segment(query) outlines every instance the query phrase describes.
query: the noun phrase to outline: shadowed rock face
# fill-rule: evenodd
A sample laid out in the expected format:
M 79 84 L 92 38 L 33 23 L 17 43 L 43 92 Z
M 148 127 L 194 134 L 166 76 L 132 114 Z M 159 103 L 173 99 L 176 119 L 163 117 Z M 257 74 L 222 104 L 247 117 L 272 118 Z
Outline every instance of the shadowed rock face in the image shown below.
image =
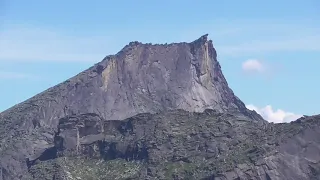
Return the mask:
M 190 43 L 176 43 L 164 45 L 155 45 L 132 42 L 115 55 L 107 56 L 104 60 L 72 78 L 35 96 L 28 100 L 5 111 L 0 114 L 0 180 L 26 179 L 31 176 L 40 172 L 34 168 L 40 168 L 38 163 L 58 161 L 62 157 L 87 156 L 112 161 L 117 159 L 146 161 L 150 162 L 171 161 L 170 156 L 149 150 L 151 141 L 164 140 L 171 137 L 167 134 L 160 134 L 161 136 L 154 136 L 152 129 L 158 129 L 148 118 L 143 120 L 144 125 L 141 131 L 145 135 L 129 135 L 134 130 L 136 121 L 120 121 L 142 113 L 163 113 L 180 109 L 191 112 L 201 112 L 207 109 L 212 109 L 217 114 L 227 114 L 262 126 L 268 124 L 258 114 L 247 109 L 243 103 L 235 96 L 229 87 L 222 73 L 212 41 L 207 39 L 207 34 Z M 56 162 L 52 164 L 55 170 L 54 179 L 60 177 L 59 171 L 65 164 Z M 197 122 L 195 125 L 202 126 L 201 119 L 194 119 L 183 123 Z M 246 125 L 241 129 L 229 130 L 235 133 L 245 133 Z M 207 137 L 216 138 L 208 129 Z M 154 169 L 150 169 L 148 173 L 154 176 Z M 166 118 L 163 116 L 162 124 L 166 124 Z M 201 159 L 206 156 L 200 154 L 197 158 Z M 200 129 L 196 129 L 196 134 L 201 134 Z M 219 131 L 224 128 L 217 125 Z M 187 151 L 182 153 L 188 153 L 190 149 L 184 149 Z M 221 144 L 222 149 L 228 148 Z M 174 127 L 167 124 L 169 129 Z M 145 140 L 141 137 L 149 137 Z M 121 140 L 122 145 L 118 146 Z M 184 146 L 179 146 L 183 150 Z

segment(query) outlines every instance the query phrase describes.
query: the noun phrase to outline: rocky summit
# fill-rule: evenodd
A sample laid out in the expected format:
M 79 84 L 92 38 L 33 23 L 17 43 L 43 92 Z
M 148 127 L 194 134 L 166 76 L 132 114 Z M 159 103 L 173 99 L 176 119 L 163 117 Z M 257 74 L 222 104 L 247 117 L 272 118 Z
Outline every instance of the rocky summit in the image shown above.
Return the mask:
M 107 56 L 100 62 L 70 79 L 47 90 L 5 111 L 0 114 L 0 180 L 93 180 L 164 179 L 235 180 L 293 180 L 320 179 L 320 115 L 301 118 L 292 123 L 280 124 L 269 123 L 254 111 L 250 111 L 228 86 L 227 82 L 222 73 L 212 41 L 208 39 L 207 34 L 194 41 L 168 44 L 146 44 L 138 42 L 131 42 L 115 55 Z

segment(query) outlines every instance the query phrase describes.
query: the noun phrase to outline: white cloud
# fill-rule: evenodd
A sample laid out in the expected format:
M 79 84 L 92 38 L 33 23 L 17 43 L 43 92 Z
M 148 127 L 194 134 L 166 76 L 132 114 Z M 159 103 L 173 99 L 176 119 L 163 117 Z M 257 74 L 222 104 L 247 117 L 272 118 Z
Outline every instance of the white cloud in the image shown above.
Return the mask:
M 10 72 L 0 71 L 0 79 L 7 79 L 5 80 L 11 79 L 9 80 L 16 79 L 29 79 L 36 80 L 41 79 L 37 76 L 35 76 L 30 74 L 22 73 L 14 72 Z
M 301 115 L 290 112 L 285 111 L 280 109 L 274 110 L 273 109 L 271 105 L 268 105 L 262 108 L 257 107 L 251 104 L 250 105 L 246 105 L 247 108 L 251 110 L 255 110 L 258 113 L 265 119 L 270 122 L 278 123 L 282 123 L 289 122 L 296 120 L 301 117 L 303 116 Z
M 265 68 L 264 64 L 260 61 L 256 59 L 250 59 L 242 63 L 242 69 L 247 72 L 258 72 L 260 73 L 264 71 L 265 69 Z

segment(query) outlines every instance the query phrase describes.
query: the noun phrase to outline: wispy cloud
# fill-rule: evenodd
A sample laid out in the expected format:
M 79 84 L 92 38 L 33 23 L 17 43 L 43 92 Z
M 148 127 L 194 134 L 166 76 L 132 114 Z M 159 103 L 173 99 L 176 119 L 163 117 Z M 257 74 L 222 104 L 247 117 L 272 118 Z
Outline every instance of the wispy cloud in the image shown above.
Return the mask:
M 30 74 L 22 73 L 14 72 L 10 72 L 0 71 L 0 79 L 9 80 L 18 79 L 22 80 L 21 79 L 35 80 L 39 80 L 40 78 L 40 77 Z
M 0 61 L 23 61 L 27 62 L 46 61 L 78 61 L 76 62 L 86 61 L 93 62 L 101 60 L 106 54 L 111 52 L 114 49 L 112 45 L 113 42 L 111 38 L 103 36 L 82 36 L 63 33 L 56 31 L 33 27 L 14 27 L 6 30 L 0 31 Z
M 250 56 L 260 54 L 279 52 L 289 52 L 296 51 L 294 52 L 302 51 L 309 52 L 313 51 L 320 52 L 320 27 L 318 23 L 303 19 L 298 19 L 293 22 L 285 22 L 278 20 L 237 20 L 231 21 L 223 20 L 214 22 L 188 30 L 183 34 L 183 38 L 190 40 L 193 38 L 205 33 L 209 33 L 210 37 L 213 41 L 214 45 L 217 50 L 219 55 L 224 56 Z
M 252 55 L 262 53 L 281 52 L 304 51 L 311 52 L 309 51 L 320 52 L 320 35 L 312 35 L 314 36 L 297 37 L 293 37 L 290 39 L 288 38 L 284 39 L 280 38 L 276 40 L 264 40 L 248 42 L 241 43 L 233 45 L 223 45 L 218 47 L 220 54 L 228 55 L 232 56 L 247 55 Z
M 127 43 L 134 40 L 158 43 L 153 41 L 156 39 L 162 39 L 141 31 L 125 33 L 112 30 L 96 33 L 90 35 L 65 32 L 54 29 L 47 29 L 43 27 L 39 27 L 20 25 L 0 29 L 0 61 L 23 61 L 27 62 L 34 61 L 54 61 L 63 62 L 67 61 L 84 62 L 97 62 L 107 55 L 116 53 Z M 170 32 L 154 32 L 166 37 L 166 42 L 188 41 L 192 41 L 204 34 L 209 33 L 210 37 L 213 41 L 219 55 L 228 56 L 239 56 L 248 55 L 252 56 L 256 54 L 286 51 L 315 51 L 320 52 L 320 27 L 311 22 L 304 23 L 303 21 L 292 23 L 288 23 L 272 21 L 262 21 L 258 22 L 252 21 L 231 21 L 222 20 L 202 25 L 197 25 L 188 29 L 175 29 Z

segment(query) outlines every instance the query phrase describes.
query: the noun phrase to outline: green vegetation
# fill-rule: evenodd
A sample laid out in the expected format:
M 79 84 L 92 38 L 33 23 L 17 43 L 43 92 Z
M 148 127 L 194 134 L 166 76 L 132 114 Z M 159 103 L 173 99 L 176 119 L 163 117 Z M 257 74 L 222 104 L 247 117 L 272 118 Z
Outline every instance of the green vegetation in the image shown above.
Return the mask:
M 82 157 L 64 157 L 53 160 L 42 162 L 32 167 L 31 174 L 34 174 L 34 179 L 44 180 L 56 178 L 64 178 L 68 180 L 116 180 L 133 179 L 137 178 L 141 169 L 143 164 L 138 162 L 128 162 L 122 159 L 118 159 L 110 161 L 106 161 L 94 159 L 90 159 Z

